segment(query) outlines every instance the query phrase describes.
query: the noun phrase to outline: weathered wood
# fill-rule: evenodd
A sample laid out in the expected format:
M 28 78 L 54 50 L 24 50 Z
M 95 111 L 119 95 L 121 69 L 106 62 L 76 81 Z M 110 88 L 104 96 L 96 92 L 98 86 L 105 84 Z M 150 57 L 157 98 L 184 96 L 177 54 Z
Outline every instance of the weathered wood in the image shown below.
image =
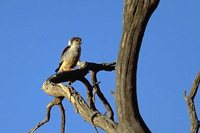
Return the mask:
M 46 117 L 33 128 L 29 131 L 29 133 L 33 133 L 40 127 L 45 124 L 50 120 L 51 110 L 53 106 L 58 105 L 61 111 L 61 115 L 62 113 L 61 118 L 62 116 L 61 120 L 62 118 L 61 125 L 61 132 L 59 133 L 64 133 L 65 131 L 65 118 L 66 120 L 65 115 L 65 111 L 62 104 L 62 101 L 64 97 L 56 97 L 55 99 L 50 102 L 47 106 L 46 113 Z
M 137 97 L 137 87 L 136 83 L 137 75 L 137 66 L 139 54 L 140 49 L 142 40 L 147 23 L 151 15 L 156 8 L 160 0 L 125 0 L 124 9 L 123 29 L 123 33 L 120 48 L 118 55 L 116 70 L 116 81 L 117 87 L 115 95 L 116 97 L 116 102 L 117 106 L 119 123 L 118 132 L 121 133 L 149 133 L 150 131 L 143 120 L 140 114 L 138 106 Z
M 85 62 L 85 65 L 80 68 L 81 69 L 76 69 L 71 71 L 67 71 L 59 73 L 54 74 L 47 79 L 48 80 L 53 83 L 59 83 L 63 82 L 72 81 L 72 82 L 78 80 L 82 78 L 89 73 L 90 69 L 92 71 L 98 72 L 99 71 L 111 71 L 115 70 L 115 64 L 116 64 L 115 62 L 111 63 L 106 63 L 96 64 L 98 63 Z
M 106 113 L 107 115 L 110 119 L 114 120 L 114 113 L 109 103 L 101 91 L 101 90 L 98 84 L 96 83 L 98 83 L 97 76 L 97 72 L 93 71 L 91 73 L 91 79 L 93 83 L 94 89 L 93 94 L 94 92 L 94 99 L 95 97 L 95 93 L 97 93 L 97 94 L 105 107 L 107 111 L 107 113 Z
M 200 125 L 197 115 L 195 107 L 194 99 L 198 90 L 200 82 L 200 72 L 199 72 L 196 77 L 193 84 L 189 95 L 187 97 L 186 95 L 186 91 L 184 96 L 187 103 L 190 117 L 191 125 L 190 133 L 198 133 L 198 132 Z
M 62 84 L 59 84 L 53 85 L 48 81 L 44 83 L 42 87 L 45 92 L 46 93 L 52 96 L 60 97 L 64 97 L 70 101 L 74 107 L 77 113 L 79 113 L 85 120 L 93 125 L 94 125 L 101 128 L 107 132 L 110 133 L 115 133 L 117 127 L 117 123 L 112 120 L 106 116 L 97 111 L 94 110 L 88 106 L 88 105 L 78 92 L 73 88 L 71 87 L 67 87 Z
M 42 87 L 45 93 L 46 93 L 56 98 L 48 104 L 47 109 L 47 113 L 45 119 L 43 120 L 39 123 L 35 127 L 31 129 L 30 133 L 32 133 L 40 127 L 49 121 L 50 117 L 51 108 L 55 105 L 58 105 L 61 111 L 62 120 L 61 123 L 61 133 L 65 133 L 65 113 L 63 105 L 62 106 L 62 101 L 64 97 L 68 99 L 72 104 L 77 112 L 87 121 L 93 125 L 95 125 L 94 126 L 96 130 L 96 126 L 101 128 L 109 133 L 113 133 L 115 132 L 117 127 L 117 123 L 113 120 L 113 115 L 110 117 L 108 117 L 99 112 L 96 108 L 93 99 L 93 88 L 96 86 L 92 86 L 89 81 L 85 78 L 85 75 L 91 71 L 96 73 L 100 71 L 111 71 L 115 70 L 115 62 L 113 63 L 102 63 L 100 64 L 88 62 L 83 62 L 85 63 L 81 63 L 81 68 L 75 70 L 58 73 L 55 74 L 49 77 L 44 83 Z M 87 104 L 78 92 L 72 87 L 68 87 L 60 83 L 69 81 L 73 82 L 77 80 L 78 80 L 82 82 L 86 87 L 88 91 L 87 100 L 88 98 L 88 104 Z M 106 107 L 108 106 L 112 109 L 107 101 L 105 96 L 103 100 L 101 99 L 103 103 Z M 98 96 L 99 96 L 100 89 L 99 87 Z M 97 80 L 92 78 L 94 80 L 93 83 Z
M 90 71 L 97 73 L 97 72 L 102 71 L 111 71 L 115 70 L 115 62 L 113 63 L 102 63 L 100 64 L 88 62 L 85 62 L 81 64 L 81 68 L 74 70 L 55 74 L 49 77 L 44 83 L 42 89 L 43 87 L 44 92 L 56 98 L 48 104 L 47 109 L 47 113 L 45 119 L 42 121 L 30 131 L 32 133 L 41 126 L 48 122 L 50 118 L 50 113 L 51 109 L 54 105 L 58 105 L 61 111 L 62 116 L 61 127 L 61 133 L 64 133 L 65 127 L 65 115 L 64 108 L 62 104 L 62 101 L 64 97 L 68 99 L 73 105 L 76 111 L 87 121 L 96 127 L 100 127 L 101 128 L 109 133 L 113 133 L 115 132 L 117 127 L 117 123 L 113 120 L 113 115 L 110 117 L 108 117 L 99 112 L 96 108 L 93 99 L 93 88 L 96 86 L 92 86 L 89 81 L 85 78 L 85 75 Z M 60 83 L 69 81 L 73 82 L 77 80 L 81 81 L 85 86 L 88 91 L 87 94 L 88 105 L 78 92 L 72 87 L 67 87 L 64 85 Z M 112 109 L 107 101 L 105 97 L 104 98 L 102 102 L 106 107 L 108 106 Z M 93 83 L 97 81 L 92 76 L 93 82 Z M 99 95 L 100 89 L 98 92 L 98 97 Z
M 116 69 L 116 91 L 115 95 L 118 113 L 119 125 L 113 119 L 112 108 L 107 104 L 106 108 L 111 111 L 110 118 L 102 114 L 94 107 L 88 105 L 81 96 L 74 88 L 65 86 L 60 83 L 69 81 L 73 82 L 77 80 L 84 82 L 83 80 L 89 71 L 97 72 L 102 70 L 109 71 L 115 70 L 115 63 L 107 64 L 99 64 L 86 62 L 84 66 L 79 69 L 74 70 L 55 74 L 51 76 L 47 79 L 43 85 L 43 90 L 48 94 L 57 98 L 60 97 L 65 97 L 71 102 L 75 109 L 85 120 L 94 125 L 101 128 L 109 133 L 149 133 L 150 131 L 144 122 L 141 116 L 138 108 L 136 83 L 137 65 L 141 43 L 146 26 L 149 19 L 151 15 L 156 8 L 160 0 L 125 0 L 124 9 L 123 30 L 123 34 L 119 51 Z M 90 103 L 92 103 L 91 96 L 89 99 Z M 93 81 L 93 84 L 96 84 L 96 81 Z M 91 95 L 91 85 L 90 88 L 90 93 Z M 106 104 L 105 99 L 103 104 Z M 101 97 L 99 90 L 99 95 Z

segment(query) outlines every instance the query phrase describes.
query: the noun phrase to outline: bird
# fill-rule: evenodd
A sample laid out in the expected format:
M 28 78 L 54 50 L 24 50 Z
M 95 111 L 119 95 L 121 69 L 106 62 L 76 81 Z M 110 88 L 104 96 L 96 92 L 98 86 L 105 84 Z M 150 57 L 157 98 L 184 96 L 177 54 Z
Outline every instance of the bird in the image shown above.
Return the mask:
M 82 39 L 79 37 L 72 37 L 68 42 L 68 46 L 64 49 L 61 55 L 61 60 L 58 67 L 55 71 L 57 73 L 63 72 L 65 71 L 69 71 L 73 70 L 73 69 L 77 64 L 78 60 L 79 61 L 81 53 L 81 49 Z

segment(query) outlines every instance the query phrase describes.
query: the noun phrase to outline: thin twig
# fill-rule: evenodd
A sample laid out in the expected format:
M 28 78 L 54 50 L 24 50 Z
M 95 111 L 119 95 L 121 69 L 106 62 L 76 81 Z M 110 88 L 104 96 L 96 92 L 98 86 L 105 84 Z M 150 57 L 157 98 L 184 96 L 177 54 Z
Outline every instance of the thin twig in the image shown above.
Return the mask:
M 45 119 L 40 122 L 33 128 L 28 132 L 30 133 L 34 133 L 37 129 L 45 124 L 50 120 L 50 116 L 51 110 L 54 105 L 59 105 L 60 107 L 60 103 L 62 106 L 62 102 L 61 104 L 63 98 L 61 97 L 57 98 L 56 98 L 47 105 L 46 115 Z M 61 131 L 64 129 L 62 127 Z M 63 125 L 63 121 L 62 124 L 60 125 Z M 63 133 L 64 133 L 64 132 L 60 132 Z M 65 127 L 64 128 L 65 130 Z
M 110 119 L 114 120 L 114 114 L 112 109 L 109 103 L 101 91 L 99 85 L 96 83 L 98 83 L 97 76 L 97 72 L 95 71 L 91 71 L 91 77 L 93 84 L 94 89 L 102 102 L 104 105 L 107 111 L 107 114 Z
M 190 118 L 191 123 L 191 127 L 190 132 L 193 133 L 198 133 L 199 128 L 200 126 L 196 111 L 195 106 L 194 99 L 198 90 L 198 89 L 200 82 L 200 72 L 199 72 L 196 77 L 192 86 L 191 91 L 190 89 L 190 93 L 187 97 L 186 95 L 186 91 L 185 90 L 184 96 L 188 106 Z
M 62 102 L 57 105 L 59 106 L 61 113 L 61 133 L 64 133 L 65 131 L 65 125 L 66 119 L 65 110 L 62 104 Z
M 79 80 L 86 86 L 87 90 L 87 100 L 89 105 L 91 109 L 96 110 L 96 109 L 93 99 L 93 92 L 92 94 L 93 88 L 89 81 L 84 77 L 80 79 Z

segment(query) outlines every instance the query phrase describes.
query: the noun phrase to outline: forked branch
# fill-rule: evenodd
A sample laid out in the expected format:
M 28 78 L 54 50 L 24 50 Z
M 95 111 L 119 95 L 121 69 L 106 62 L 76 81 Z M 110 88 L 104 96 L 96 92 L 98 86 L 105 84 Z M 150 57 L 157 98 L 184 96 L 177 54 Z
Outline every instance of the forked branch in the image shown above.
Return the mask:
M 191 91 L 190 89 L 190 93 L 187 97 L 186 94 L 186 90 L 184 96 L 188 106 L 190 118 L 191 123 L 191 127 L 190 132 L 193 133 L 198 133 L 199 128 L 200 126 L 196 111 L 195 106 L 194 99 L 197 93 L 199 87 L 200 81 L 200 72 L 199 72 L 196 77 L 192 86 Z
M 88 62 L 85 62 L 85 65 L 83 66 L 79 69 L 74 70 L 70 71 L 67 71 L 55 74 L 49 77 L 47 80 L 53 83 L 58 83 L 70 81 L 75 81 L 80 79 L 87 75 L 89 72 L 90 71 L 111 71 L 115 70 L 115 66 L 116 64 L 115 62 L 111 63 L 104 63 L 100 64 Z
M 46 115 L 45 119 L 40 122 L 33 128 L 29 131 L 29 133 L 33 133 L 40 127 L 45 124 L 50 120 L 50 116 L 51 110 L 54 105 L 58 105 L 60 109 L 62 115 L 60 116 L 62 117 L 61 124 L 61 133 L 64 133 L 65 129 L 65 121 L 66 117 L 65 116 L 65 112 L 64 108 L 62 104 L 62 101 L 64 97 L 57 97 L 47 105 Z
M 112 109 L 109 103 L 101 91 L 99 86 L 98 83 L 97 76 L 97 72 L 96 71 L 92 71 L 91 74 L 91 78 L 93 83 L 94 89 L 93 91 L 94 95 L 93 93 L 94 97 L 96 92 L 97 94 L 104 105 L 107 111 L 107 115 L 110 119 L 114 120 L 114 114 Z
M 60 97 L 64 97 L 70 101 L 74 107 L 77 113 L 78 113 L 88 122 L 97 127 L 99 127 L 109 133 L 114 133 L 117 127 L 117 123 L 116 123 L 112 120 L 106 116 L 100 113 L 100 112 L 89 107 L 88 105 L 79 93 L 72 87 L 67 87 L 62 84 L 58 84 L 54 85 L 52 84 L 48 81 L 46 81 L 43 85 L 43 90 L 48 94 L 52 96 Z
M 75 108 L 76 112 L 80 114 L 86 121 L 90 123 L 96 127 L 99 127 L 109 133 L 113 133 L 115 132 L 117 128 L 117 124 L 113 119 L 113 114 L 112 109 L 108 102 L 101 92 L 99 87 L 97 83 L 96 73 L 103 70 L 106 71 L 110 71 L 115 70 L 115 63 L 101 63 L 103 64 L 92 63 L 86 62 L 84 66 L 83 66 L 79 69 L 74 70 L 55 74 L 49 77 L 44 83 L 42 89 L 43 87 L 44 93 L 45 92 L 50 95 L 55 97 L 55 100 L 54 100 L 48 104 L 46 118 L 42 121 L 29 132 L 32 133 L 41 126 L 48 122 L 50 118 L 50 113 L 51 109 L 54 105 L 58 105 L 60 109 L 62 114 L 61 129 L 61 133 L 64 133 L 65 129 L 65 114 L 63 106 L 61 102 L 62 102 L 63 98 L 65 98 L 69 100 Z M 87 96 L 88 104 L 86 103 L 84 99 L 73 87 L 69 87 L 62 84 L 60 83 L 69 81 L 74 82 L 78 80 L 82 82 L 86 87 L 88 91 L 87 92 Z M 100 98 L 105 106 L 109 114 L 107 118 L 107 116 L 101 113 L 96 109 L 95 104 L 93 100 L 93 89 L 97 87 L 97 94 Z M 85 77 L 89 71 L 95 72 L 95 76 L 93 73 L 92 75 L 93 87 L 90 83 Z

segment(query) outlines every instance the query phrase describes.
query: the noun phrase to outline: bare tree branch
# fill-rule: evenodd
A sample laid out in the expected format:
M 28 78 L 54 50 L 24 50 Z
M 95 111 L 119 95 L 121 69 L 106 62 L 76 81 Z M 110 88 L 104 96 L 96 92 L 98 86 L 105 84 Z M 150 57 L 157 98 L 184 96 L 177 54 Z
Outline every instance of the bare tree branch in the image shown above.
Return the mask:
M 70 71 L 67 71 L 55 74 L 51 76 L 46 80 L 48 80 L 53 83 L 58 83 L 70 81 L 74 81 L 78 80 L 82 78 L 90 72 L 88 71 L 111 71 L 115 70 L 115 66 L 116 64 L 115 62 L 111 63 L 104 63 L 98 64 L 96 63 L 86 62 L 84 66 L 79 69 L 74 70 Z
M 88 122 L 97 127 L 99 127 L 103 129 L 104 130 L 109 133 L 113 133 L 115 132 L 117 127 L 117 123 L 112 120 L 99 112 L 99 111 L 91 109 L 85 101 L 75 89 L 71 87 L 67 87 L 62 84 L 59 84 L 53 85 L 48 81 L 46 81 L 43 85 L 43 90 L 48 94 L 52 96 L 59 97 L 63 97 L 63 96 L 69 100 L 72 104 L 77 112 Z
M 29 133 L 33 133 L 40 127 L 45 124 L 50 120 L 50 116 L 51 110 L 54 105 L 58 105 L 61 110 L 62 117 L 61 126 L 61 133 L 64 133 L 65 127 L 65 111 L 62 104 L 63 97 L 57 97 L 47 105 L 46 115 L 45 119 L 40 122 L 33 128 L 29 131 Z
M 41 126 L 48 122 L 50 118 L 50 113 L 51 109 L 54 105 L 58 105 L 61 111 L 62 116 L 61 127 L 61 133 L 64 133 L 65 129 L 65 113 L 64 108 L 62 104 L 62 101 L 64 97 L 70 101 L 74 107 L 76 111 L 77 112 L 87 121 L 93 125 L 95 125 L 94 126 L 96 130 L 96 126 L 101 128 L 109 133 L 113 133 L 115 132 L 117 127 L 117 123 L 113 120 L 113 114 L 109 117 L 106 116 L 99 112 L 96 108 L 93 99 L 93 88 L 97 85 L 96 83 L 92 86 L 89 81 L 85 78 L 85 75 L 90 71 L 92 71 L 96 73 L 103 70 L 106 71 L 110 71 L 115 70 L 115 63 L 101 63 L 103 64 L 92 63 L 86 62 L 84 66 L 79 69 L 74 70 L 55 74 L 51 76 L 44 82 L 43 86 L 43 90 L 48 94 L 55 97 L 55 100 L 54 100 L 48 104 L 46 118 L 30 131 L 30 133 L 32 133 Z M 60 83 L 70 81 L 74 82 L 75 81 L 78 80 L 82 82 L 86 87 L 88 91 L 87 94 L 88 105 L 85 101 L 77 91 L 72 87 L 68 87 Z M 98 96 L 102 97 L 103 93 L 102 95 L 99 87 L 98 94 L 97 92 Z M 106 101 L 105 97 L 104 97 L 103 101 Z M 111 111 L 113 109 L 109 106 Z M 94 79 L 95 82 L 98 79 Z M 106 104 L 109 105 L 108 101 Z
M 191 127 L 190 132 L 193 133 L 198 133 L 199 128 L 200 126 L 196 111 L 195 106 L 194 99 L 198 90 L 198 89 L 200 82 L 200 72 L 199 72 L 196 77 L 192 86 L 191 91 L 190 89 L 190 93 L 187 97 L 186 94 L 186 90 L 184 96 L 188 106 L 190 118 L 191 123 Z
M 110 119 L 114 120 L 114 114 L 112 109 L 109 103 L 101 91 L 99 85 L 96 83 L 98 83 L 97 78 L 97 72 L 93 71 L 91 73 L 91 77 L 93 84 L 94 88 L 94 92 L 97 93 L 97 94 L 104 105 L 107 111 L 107 115 Z
M 117 89 L 115 94 L 118 113 L 119 124 L 118 133 L 146 133 L 150 132 L 149 128 L 147 127 L 140 114 L 138 106 L 137 97 L 137 66 L 139 54 L 140 49 L 142 40 L 147 23 L 151 15 L 156 8 L 160 0 L 125 0 L 124 8 L 123 25 L 123 33 L 119 52 L 118 57 L 116 68 L 116 75 L 117 75 L 116 79 Z
M 137 64 L 142 40 L 147 23 L 151 15 L 156 8 L 160 0 L 125 0 L 124 9 L 123 34 L 119 52 L 118 57 L 116 68 L 116 87 L 117 87 L 115 95 L 118 113 L 119 124 L 114 121 L 113 118 L 114 114 L 111 107 L 106 99 L 100 90 L 96 76 L 97 72 L 102 70 L 109 71 L 115 70 L 115 63 L 105 64 L 107 63 L 99 64 L 86 62 L 84 66 L 78 69 L 71 71 L 63 72 L 55 74 L 48 78 L 43 85 L 43 90 L 48 94 L 55 97 L 64 97 L 70 101 L 74 107 L 77 112 L 88 122 L 95 126 L 95 127 L 99 127 L 109 133 L 149 133 L 150 131 L 143 120 L 140 114 L 137 99 L 136 74 L 137 76 Z M 88 100 L 89 106 L 77 91 L 72 87 L 67 87 L 60 83 L 64 82 L 71 81 L 73 82 L 77 80 L 83 82 L 88 90 Z M 108 117 L 99 112 L 94 105 L 93 96 L 91 92 L 92 88 L 96 89 L 98 95 L 102 101 L 109 114 Z M 92 75 L 93 87 L 85 77 L 90 71 L 92 71 Z M 49 113 L 43 123 L 49 122 L 50 115 L 50 111 Z M 51 110 L 51 105 L 48 110 Z M 62 125 L 64 122 L 62 120 Z
M 86 87 L 87 89 L 87 100 L 90 108 L 94 110 L 96 110 L 96 109 L 93 99 L 93 87 L 88 80 L 84 77 L 79 79 Z
M 60 109 L 61 113 L 61 133 L 65 133 L 65 126 L 66 118 L 64 106 L 63 107 L 62 103 L 59 103 L 58 105 Z

